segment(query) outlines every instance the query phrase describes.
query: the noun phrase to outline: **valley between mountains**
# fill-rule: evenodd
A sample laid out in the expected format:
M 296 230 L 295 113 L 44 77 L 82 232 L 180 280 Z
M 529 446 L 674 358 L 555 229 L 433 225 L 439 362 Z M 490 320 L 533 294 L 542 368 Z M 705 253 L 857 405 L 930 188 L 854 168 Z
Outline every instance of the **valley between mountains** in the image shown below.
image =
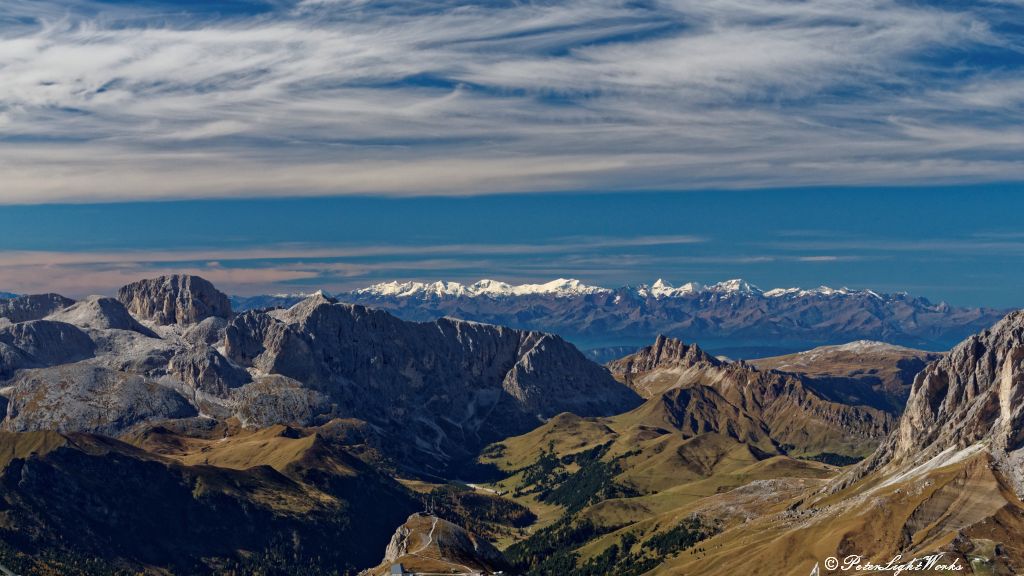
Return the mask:
M 900 296 L 758 291 L 747 285 L 673 288 L 661 283 L 628 293 L 569 284 L 557 290 L 486 285 L 464 287 L 384 286 L 355 298 L 315 295 L 240 305 L 201 277 L 180 275 L 134 281 L 112 295 L 73 300 L 52 293 L 0 299 L 0 566 L 18 575 L 193 574 L 269 575 L 388 574 L 661 575 L 804 574 L 857 573 L 826 569 L 825 558 L 858 555 L 879 562 L 941 554 L 942 564 L 959 563 L 962 574 L 1019 574 L 1024 565 L 1024 312 L 957 310 Z M 832 335 L 874 336 L 756 359 L 729 360 L 669 334 L 784 334 L 790 317 L 795 341 L 822 336 L 821 305 L 850 313 Z M 646 345 L 605 364 L 594 363 L 570 341 L 617 327 L 613 320 L 628 318 L 632 338 L 648 330 Z M 966 337 L 945 354 L 875 341 L 936 342 L 953 334 Z M 478 321 L 501 319 L 495 307 L 519 319 L 510 327 Z M 710 322 L 728 308 L 745 325 Z M 537 328 L 543 317 L 551 328 L 577 326 L 564 337 Z M 682 315 L 686 305 L 706 312 Z

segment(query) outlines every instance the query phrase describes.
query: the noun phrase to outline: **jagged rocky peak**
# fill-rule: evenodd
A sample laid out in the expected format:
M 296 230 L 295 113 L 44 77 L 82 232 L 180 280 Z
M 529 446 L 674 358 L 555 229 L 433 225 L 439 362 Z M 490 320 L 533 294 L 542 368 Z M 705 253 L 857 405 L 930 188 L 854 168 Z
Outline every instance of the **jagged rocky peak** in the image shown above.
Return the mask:
M 695 295 L 700 294 L 705 288 L 703 284 L 696 282 L 689 282 L 679 287 L 672 285 L 659 277 L 649 288 L 640 287 L 637 292 L 640 296 L 652 296 L 656 298 L 671 298 Z
M 227 318 L 231 316 L 231 306 L 228 297 L 217 289 L 208 281 L 198 276 L 186 275 L 171 275 L 143 280 L 126 285 L 118 290 L 118 300 L 123 303 L 131 314 L 140 319 L 149 320 L 161 325 L 177 324 L 182 325 L 191 325 L 210 317 Z
M 756 286 L 742 279 L 730 279 L 713 285 L 708 287 L 709 291 L 718 293 L 755 294 L 762 294 L 763 292 Z
M 919 466 L 937 468 L 983 450 L 988 451 L 1014 485 L 1018 494 L 1024 494 L 1024 309 L 1010 314 L 990 329 L 968 338 L 939 360 L 928 365 L 915 379 L 905 411 L 897 429 L 875 454 L 843 480 L 844 485 L 877 469 L 890 474 L 905 472 Z
M 287 317 L 294 319 L 301 319 L 306 318 L 311 314 L 319 307 L 325 305 L 338 304 L 337 300 L 329 296 L 322 291 L 318 291 L 305 298 L 288 309 Z
M 41 319 L 75 303 L 75 301 L 58 294 L 49 293 L 20 296 L 8 299 L 0 299 L 0 318 L 5 318 L 15 323 Z
M 635 353 L 618 360 L 609 363 L 609 368 L 613 373 L 622 374 L 645 372 L 659 368 L 688 367 L 697 365 L 716 366 L 723 364 L 723 361 L 716 359 L 702 350 L 696 343 L 687 344 L 680 340 L 659 335 L 653 345 L 645 347 Z

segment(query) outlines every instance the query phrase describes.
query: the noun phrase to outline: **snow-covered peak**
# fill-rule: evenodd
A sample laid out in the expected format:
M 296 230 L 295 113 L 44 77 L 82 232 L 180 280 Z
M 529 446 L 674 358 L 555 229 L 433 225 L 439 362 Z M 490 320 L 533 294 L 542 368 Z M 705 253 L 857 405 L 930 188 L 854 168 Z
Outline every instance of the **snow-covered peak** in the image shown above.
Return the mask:
M 464 285 L 457 282 L 449 282 L 439 281 L 431 283 L 415 282 L 387 282 L 356 290 L 354 294 L 385 297 L 435 296 L 439 297 L 486 296 L 494 297 L 515 296 L 534 294 L 547 294 L 565 297 L 612 292 L 609 289 L 587 285 L 575 279 L 560 278 L 547 283 L 514 285 L 492 279 L 483 279 L 469 285 Z
M 911 350 L 908 348 L 884 342 L 868 340 L 859 340 L 840 345 L 832 347 L 834 350 L 848 352 L 860 353 L 875 352 L 900 351 Z
M 659 277 L 651 286 L 652 292 L 661 292 L 670 290 L 674 287 Z
M 881 295 L 871 290 L 852 290 L 846 287 L 836 289 L 824 285 L 814 289 L 790 288 L 778 288 L 765 292 L 764 296 L 772 298 L 787 297 L 825 296 L 865 295 L 880 299 L 884 299 Z
M 536 295 L 548 295 L 563 297 L 613 293 L 611 289 L 585 284 L 576 279 L 559 278 L 545 283 L 515 285 L 492 279 L 482 279 L 474 283 L 466 285 L 456 282 L 438 281 L 429 283 L 421 282 L 385 282 L 354 291 L 358 296 L 408 298 L 478 297 L 482 296 L 496 298 Z M 689 282 L 677 287 L 660 278 L 650 285 L 642 284 L 631 289 L 633 293 L 643 298 L 665 299 L 698 297 L 702 295 L 718 295 L 725 298 L 733 295 L 760 296 L 768 298 L 835 297 L 854 295 L 884 299 L 886 298 L 870 290 L 852 290 L 848 288 L 833 288 L 826 286 L 810 289 L 797 288 L 777 288 L 765 291 L 742 279 L 732 279 L 705 286 L 697 282 Z
M 794 287 L 792 288 L 777 288 L 769 290 L 764 293 L 764 296 L 774 298 L 792 295 L 801 295 L 807 291 Z
M 677 288 L 670 284 L 659 278 L 648 288 L 642 287 L 641 295 L 645 296 L 650 295 L 656 298 L 668 298 L 685 296 L 695 294 L 702 292 L 704 288 L 702 284 L 694 282 L 689 282 Z
M 515 287 L 517 294 L 541 293 L 546 294 L 555 294 L 565 296 L 604 293 L 612 292 L 609 289 L 600 287 L 586 285 L 575 279 L 568 279 L 560 278 L 553 281 L 542 284 L 526 284 Z
M 467 287 L 469 291 L 475 294 L 481 294 L 501 296 L 509 295 L 513 293 L 514 287 L 507 283 L 490 279 L 483 279 Z
M 707 288 L 712 292 L 735 294 L 760 294 L 761 290 L 757 287 L 741 279 L 733 279 L 717 283 Z
M 467 287 L 457 282 L 451 282 L 439 281 L 431 283 L 417 282 L 401 282 L 393 281 L 374 285 L 354 292 L 357 294 L 383 296 L 405 297 L 418 295 L 459 296 L 468 294 Z
M 332 298 L 331 294 L 326 291 L 320 289 L 311 293 L 306 292 L 286 293 L 280 293 L 272 294 L 270 297 L 284 299 L 304 299 L 318 295 L 327 298 Z
M 696 282 L 688 282 L 677 289 L 676 292 L 682 294 L 690 294 L 702 292 L 705 288 L 703 284 Z
M 847 287 L 842 287 L 838 289 L 834 289 L 830 287 L 823 285 L 812 291 L 818 294 L 826 296 L 839 295 L 845 295 L 851 292 Z
M 468 293 L 467 287 L 462 284 L 457 282 L 438 281 L 425 285 L 424 290 L 428 293 L 438 296 L 462 296 Z
M 426 284 L 421 282 L 404 282 L 392 281 L 377 284 L 353 291 L 355 294 L 366 295 L 391 296 L 406 296 L 415 294 L 423 290 Z

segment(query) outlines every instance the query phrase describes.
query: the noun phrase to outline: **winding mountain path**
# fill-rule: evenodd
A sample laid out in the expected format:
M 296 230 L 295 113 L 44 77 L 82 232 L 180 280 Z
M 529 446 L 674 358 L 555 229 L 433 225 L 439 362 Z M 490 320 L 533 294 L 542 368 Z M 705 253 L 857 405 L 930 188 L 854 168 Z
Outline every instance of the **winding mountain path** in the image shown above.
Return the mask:
M 433 517 L 431 530 L 428 534 L 428 538 L 427 542 L 422 545 L 419 549 L 411 554 L 417 554 L 428 548 L 433 541 L 433 535 L 438 521 L 438 517 Z
M 440 556 L 436 557 L 420 554 L 424 551 L 434 542 L 434 534 L 439 518 L 433 515 L 432 525 L 426 542 L 419 548 L 415 551 L 408 554 L 411 556 L 416 556 L 444 563 L 464 570 L 463 574 L 475 574 L 477 571 L 465 565 L 450 561 Z M 420 573 L 423 574 L 430 574 L 428 573 Z

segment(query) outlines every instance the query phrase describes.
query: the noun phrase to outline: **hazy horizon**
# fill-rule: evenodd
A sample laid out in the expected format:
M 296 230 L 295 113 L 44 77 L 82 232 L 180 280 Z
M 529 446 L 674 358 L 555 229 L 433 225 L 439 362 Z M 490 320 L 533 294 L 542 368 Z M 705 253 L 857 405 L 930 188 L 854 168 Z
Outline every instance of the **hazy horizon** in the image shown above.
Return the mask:
M 341 291 L 390 280 L 445 280 L 470 282 L 487 277 L 513 283 L 543 282 L 564 276 L 607 287 L 652 282 L 659 277 L 677 285 L 689 281 L 712 283 L 738 277 L 764 288 L 829 286 L 913 294 L 957 305 L 1023 307 L 1024 267 L 1019 266 L 1024 250 L 1017 216 L 1024 211 L 1024 199 L 1017 184 L 980 186 L 933 188 L 811 189 L 720 192 L 553 194 L 409 198 L 339 197 L 16 206 L 0 208 L 0 225 L 6 232 L 5 248 L 0 254 L 0 290 L 16 292 L 59 291 L 73 296 L 111 292 L 128 281 L 166 273 L 187 272 L 205 276 L 227 292 L 241 295 L 316 290 Z

